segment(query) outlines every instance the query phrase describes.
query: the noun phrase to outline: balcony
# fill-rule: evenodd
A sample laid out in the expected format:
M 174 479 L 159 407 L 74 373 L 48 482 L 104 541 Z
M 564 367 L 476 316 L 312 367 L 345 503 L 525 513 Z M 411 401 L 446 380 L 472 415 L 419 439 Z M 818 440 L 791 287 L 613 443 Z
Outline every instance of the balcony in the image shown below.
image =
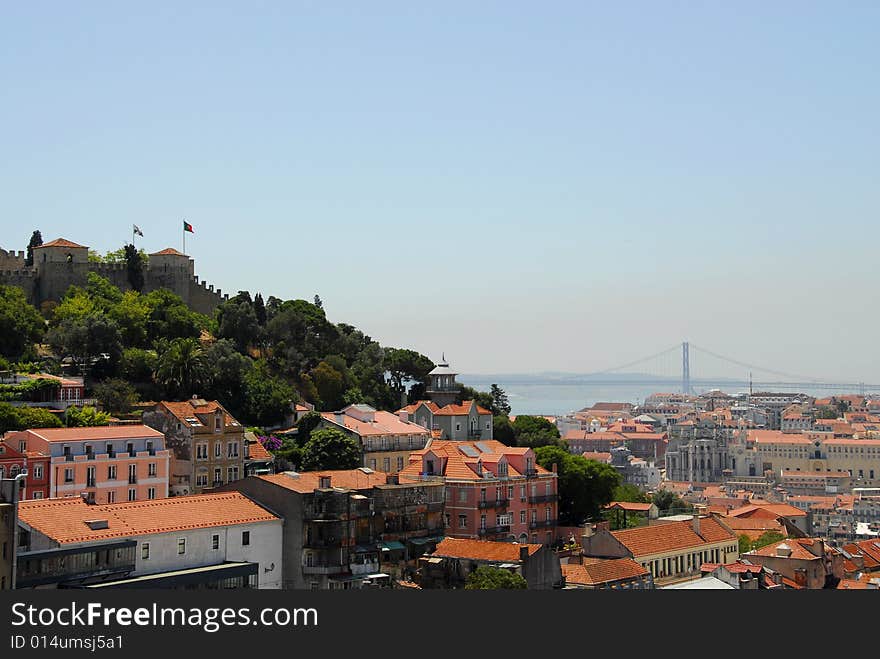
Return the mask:
M 558 500 L 558 494 L 544 494 L 546 495 L 530 496 L 527 501 L 531 504 L 535 504 L 546 503 L 554 502 Z
M 87 478 L 86 485 L 87 488 L 92 488 L 96 487 L 96 482 L 95 478 Z
M 529 529 L 548 528 L 554 527 L 557 525 L 557 521 L 555 518 L 550 520 L 546 520 L 540 521 L 536 520 L 529 523 Z
M 537 469 L 533 468 L 528 468 L 525 470 L 525 474 L 526 478 L 535 478 L 537 475 Z
M 502 498 L 500 499 L 486 500 L 482 500 L 478 502 L 478 508 L 483 509 L 489 508 L 504 507 L 508 506 L 509 502 L 508 498 Z
M 302 566 L 302 573 L 305 575 L 330 575 L 344 573 L 348 573 L 349 569 L 347 565 L 324 563 L 321 563 L 308 566 Z
M 510 525 L 498 525 L 494 526 L 483 527 L 479 528 L 478 533 L 480 536 L 500 534 L 505 534 L 510 532 Z
M 344 539 L 331 537 L 329 538 L 317 538 L 305 539 L 303 543 L 303 548 L 316 549 L 340 549 L 345 544 L 343 540 Z
M 115 451 L 111 450 L 107 452 L 108 459 L 109 458 L 115 458 L 117 454 Z
M 89 460 L 95 460 L 95 454 L 92 452 L 87 452 L 86 455 L 86 459 Z
M 223 485 L 223 481 L 221 480 L 216 480 L 212 481 L 212 486 L 214 487 L 218 487 Z
M 74 460 L 73 455 L 69 453 L 65 453 L 64 456 L 65 461 L 68 462 L 73 462 Z

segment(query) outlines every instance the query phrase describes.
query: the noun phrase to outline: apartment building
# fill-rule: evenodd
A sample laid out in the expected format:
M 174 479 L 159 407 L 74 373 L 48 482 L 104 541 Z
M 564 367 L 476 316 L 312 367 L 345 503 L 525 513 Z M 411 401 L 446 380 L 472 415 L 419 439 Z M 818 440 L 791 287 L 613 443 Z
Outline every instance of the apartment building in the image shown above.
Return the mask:
M 423 449 L 431 435 L 427 429 L 387 411 L 378 411 L 369 405 L 358 404 L 349 406 L 338 412 L 322 412 L 322 427 L 339 429 L 356 440 L 362 451 L 363 466 L 375 471 L 393 474 L 398 472 L 406 466 L 411 451 Z
M 525 544 L 550 544 L 555 541 L 558 511 L 558 475 L 537 465 L 533 449 L 525 447 L 508 447 L 495 440 L 473 442 L 442 440 L 430 440 L 425 449 L 412 453 L 409 464 L 399 475 L 400 483 L 438 480 L 446 484 L 446 536 L 465 539 L 510 540 Z
M 0 441 L 0 480 L 7 478 L 15 478 L 19 473 L 27 472 L 20 493 L 20 499 L 39 499 L 48 497 L 49 462 L 50 458 L 45 452 L 28 450 L 26 440 L 19 439 L 16 447 L 10 442 Z
M 110 504 L 89 504 L 80 497 L 21 502 L 19 509 L 19 527 L 23 537 L 18 558 L 17 585 L 23 588 L 75 587 L 88 588 L 280 588 L 282 567 L 282 520 L 241 494 L 232 492 Z
M 168 481 L 170 453 L 165 447 L 163 434 L 144 425 L 127 425 L 72 428 L 42 428 L 7 433 L 5 445 L 24 446 L 27 452 L 48 455 L 47 477 L 41 489 L 50 498 L 85 496 L 92 503 L 106 503 L 160 499 L 168 496 Z
M 184 495 L 201 493 L 245 477 L 245 450 L 244 427 L 217 401 L 209 401 L 195 397 L 185 401 L 164 401 L 157 403 L 154 409 L 143 413 L 143 422 L 165 435 L 167 448 L 172 452 L 171 469 L 169 479 L 170 496 Z

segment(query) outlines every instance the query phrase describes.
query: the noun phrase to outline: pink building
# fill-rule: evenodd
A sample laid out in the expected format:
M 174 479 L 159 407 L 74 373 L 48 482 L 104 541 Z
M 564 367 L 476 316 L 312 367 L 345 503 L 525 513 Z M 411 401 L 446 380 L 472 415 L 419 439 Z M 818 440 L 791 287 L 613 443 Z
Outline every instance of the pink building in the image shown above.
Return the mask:
M 164 434 L 143 425 L 127 426 L 102 426 L 98 427 L 33 429 L 7 433 L 5 440 L 14 446 L 25 446 L 27 451 L 39 452 L 49 456 L 48 473 L 48 499 L 84 495 L 89 500 L 98 504 L 164 498 L 168 496 L 168 481 L 170 454 L 165 448 Z
M 445 533 L 447 537 L 546 544 L 555 542 L 558 510 L 557 474 L 537 465 L 533 449 L 525 447 L 509 447 L 495 440 L 476 441 L 430 440 L 424 449 L 411 454 L 408 466 L 398 474 L 400 483 L 439 479 L 446 484 Z

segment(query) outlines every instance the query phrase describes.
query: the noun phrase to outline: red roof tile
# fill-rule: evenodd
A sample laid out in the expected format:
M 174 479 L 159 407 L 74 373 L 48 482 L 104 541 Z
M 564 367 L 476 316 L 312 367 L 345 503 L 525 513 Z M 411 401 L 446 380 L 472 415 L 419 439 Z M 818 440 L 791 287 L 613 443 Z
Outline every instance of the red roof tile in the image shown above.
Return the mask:
M 358 468 L 351 470 L 335 470 L 304 472 L 284 472 L 276 474 L 256 476 L 258 478 L 289 490 L 304 494 L 312 492 L 320 487 L 320 478 L 325 477 L 330 477 L 330 487 L 357 490 L 369 489 L 375 486 L 387 484 L 387 475 L 382 472 L 377 472 L 364 468 Z
M 541 544 L 522 544 L 507 542 L 499 542 L 452 538 L 446 537 L 438 544 L 432 556 L 438 557 L 465 558 L 487 561 L 500 561 L 516 563 L 520 561 L 520 547 L 527 547 L 529 557 L 542 548 Z
M 614 559 L 594 559 L 584 558 L 584 564 L 561 564 L 562 573 L 567 583 L 593 586 L 611 582 L 639 578 L 650 574 L 647 570 L 630 558 Z
M 86 248 L 86 247 L 73 242 L 63 238 L 59 238 L 54 240 L 35 247 L 33 248 L 36 249 L 50 247 L 75 248 Z
M 670 551 L 675 551 L 723 541 L 737 541 L 736 534 L 711 517 L 702 517 L 700 521 L 700 536 L 695 532 L 690 521 L 666 522 L 637 528 L 610 532 L 632 553 L 635 558 Z

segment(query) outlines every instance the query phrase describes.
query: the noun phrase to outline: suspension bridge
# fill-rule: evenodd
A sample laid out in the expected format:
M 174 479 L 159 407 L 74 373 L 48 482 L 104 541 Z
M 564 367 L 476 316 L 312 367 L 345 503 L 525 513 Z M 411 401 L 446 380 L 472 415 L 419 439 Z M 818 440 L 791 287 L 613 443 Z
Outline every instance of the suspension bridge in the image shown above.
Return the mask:
M 858 393 L 865 395 L 867 391 L 880 391 L 880 385 L 861 382 L 843 382 L 780 371 L 734 359 L 686 341 L 654 354 L 611 368 L 564 378 L 565 382 L 611 386 L 652 385 L 668 387 L 673 384 L 680 385 L 681 393 L 692 394 L 698 389 L 745 387 L 755 391 L 806 389 Z M 720 377 L 719 372 L 730 372 L 732 366 L 746 377 Z M 753 374 L 757 374 L 759 378 L 753 379 Z

